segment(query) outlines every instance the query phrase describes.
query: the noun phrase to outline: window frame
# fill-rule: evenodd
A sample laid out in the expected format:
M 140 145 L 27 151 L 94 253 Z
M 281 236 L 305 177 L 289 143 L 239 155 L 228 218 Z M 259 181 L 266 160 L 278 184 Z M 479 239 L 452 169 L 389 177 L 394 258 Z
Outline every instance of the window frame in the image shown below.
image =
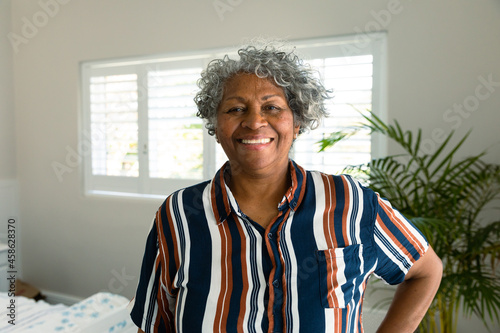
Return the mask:
M 80 147 L 88 147 L 82 155 L 82 186 L 84 195 L 103 195 L 126 196 L 150 198 L 163 198 L 174 191 L 212 178 L 216 171 L 216 142 L 203 127 L 203 179 L 149 178 L 148 138 L 147 85 L 147 68 L 162 69 L 172 69 L 169 65 L 179 65 L 179 61 L 200 61 L 201 68 L 205 68 L 212 59 L 220 58 L 227 54 L 236 55 L 235 48 L 220 48 L 216 49 L 128 58 L 91 61 L 85 61 L 80 64 L 81 104 L 79 136 Z M 91 132 L 90 87 L 90 78 L 100 73 L 104 75 L 125 74 L 131 74 L 130 68 L 134 68 L 138 76 L 138 96 L 137 100 L 138 124 L 138 149 L 139 171 L 138 177 L 94 175 L 92 171 L 92 153 L 91 136 L 96 134 Z M 372 112 L 382 119 L 386 119 L 386 32 L 360 34 L 290 41 L 290 44 L 295 46 L 300 56 L 310 58 L 318 55 L 322 58 L 326 57 L 360 55 L 371 54 L 373 58 L 372 89 Z M 384 156 L 387 150 L 387 141 L 383 136 L 371 134 L 371 154 L 372 158 Z M 322 50 L 317 49 L 321 44 Z
M 373 56 L 372 91 L 372 105 L 371 112 L 384 121 L 387 119 L 387 92 L 386 88 L 387 76 L 387 36 L 386 32 L 376 32 L 372 33 L 368 33 L 311 39 L 292 42 L 296 46 L 299 52 L 307 53 L 303 50 L 318 45 L 326 46 L 332 48 L 340 46 L 340 50 L 335 50 L 328 54 L 329 58 L 334 54 L 341 56 L 367 55 L 370 54 Z M 371 138 L 371 159 L 387 156 L 387 139 L 377 133 L 372 133 Z M 309 58 L 316 56 L 326 58 L 324 49 L 317 52 L 310 52 L 305 55 Z

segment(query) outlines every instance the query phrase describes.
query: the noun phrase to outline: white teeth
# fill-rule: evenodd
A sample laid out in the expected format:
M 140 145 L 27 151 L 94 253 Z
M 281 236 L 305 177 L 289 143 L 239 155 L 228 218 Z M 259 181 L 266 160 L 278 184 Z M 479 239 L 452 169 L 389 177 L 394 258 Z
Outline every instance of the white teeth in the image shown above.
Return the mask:
M 265 144 L 271 142 L 271 139 L 269 138 L 263 138 L 265 139 L 261 139 L 251 140 L 243 139 L 240 141 L 244 144 Z

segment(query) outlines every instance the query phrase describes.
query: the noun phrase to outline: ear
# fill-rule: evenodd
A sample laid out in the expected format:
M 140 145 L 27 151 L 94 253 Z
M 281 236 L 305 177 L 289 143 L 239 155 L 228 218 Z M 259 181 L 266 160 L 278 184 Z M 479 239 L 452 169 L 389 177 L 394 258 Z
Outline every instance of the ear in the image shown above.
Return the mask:
M 217 143 L 220 143 L 217 132 L 217 128 L 215 128 L 214 131 L 215 131 L 214 136 Z
M 294 130 L 294 140 L 297 139 L 300 129 L 300 125 L 295 125 Z

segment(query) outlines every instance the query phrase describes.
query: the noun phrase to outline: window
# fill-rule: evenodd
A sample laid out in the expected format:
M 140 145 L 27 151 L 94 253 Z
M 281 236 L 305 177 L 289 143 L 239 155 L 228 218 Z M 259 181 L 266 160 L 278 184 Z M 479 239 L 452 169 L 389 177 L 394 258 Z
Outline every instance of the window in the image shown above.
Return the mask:
M 90 141 L 91 152 L 84 156 L 83 174 L 86 193 L 114 193 L 164 196 L 177 189 L 211 178 L 226 159 L 223 151 L 208 134 L 201 119 L 196 117 L 197 110 L 193 98 L 197 91 L 196 81 L 210 60 L 221 57 L 225 54 L 235 55 L 233 49 L 156 57 L 82 63 L 82 111 L 82 140 Z M 300 135 L 294 145 L 290 156 L 307 169 L 314 169 L 332 173 L 340 172 L 345 165 L 367 162 L 379 146 L 368 133 L 360 133 L 326 152 L 318 153 L 317 142 L 329 133 L 361 121 L 361 117 L 357 110 L 371 110 L 380 115 L 382 99 L 385 36 L 381 34 L 372 34 L 360 41 L 354 36 L 293 42 L 301 56 L 319 71 L 320 77 L 328 88 L 333 90 L 334 98 L 327 102 L 330 115 L 317 130 Z

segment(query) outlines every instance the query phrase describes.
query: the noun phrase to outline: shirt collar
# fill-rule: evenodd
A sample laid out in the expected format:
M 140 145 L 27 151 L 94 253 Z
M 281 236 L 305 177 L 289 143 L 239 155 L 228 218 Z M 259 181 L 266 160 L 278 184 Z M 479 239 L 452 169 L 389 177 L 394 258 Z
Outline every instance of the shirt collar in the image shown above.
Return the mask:
M 211 198 L 212 208 L 215 218 L 217 224 L 223 223 L 233 211 L 237 214 L 239 214 L 237 205 L 231 204 L 229 188 L 226 184 L 224 178 L 225 173 L 230 171 L 229 167 L 229 162 L 226 162 L 217 172 L 211 183 Z M 279 206 L 280 209 L 288 204 L 291 209 L 294 210 L 300 205 L 305 192 L 306 178 L 306 174 L 305 170 L 293 161 L 289 159 L 289 167 L 292 185 L 285 194 Z

